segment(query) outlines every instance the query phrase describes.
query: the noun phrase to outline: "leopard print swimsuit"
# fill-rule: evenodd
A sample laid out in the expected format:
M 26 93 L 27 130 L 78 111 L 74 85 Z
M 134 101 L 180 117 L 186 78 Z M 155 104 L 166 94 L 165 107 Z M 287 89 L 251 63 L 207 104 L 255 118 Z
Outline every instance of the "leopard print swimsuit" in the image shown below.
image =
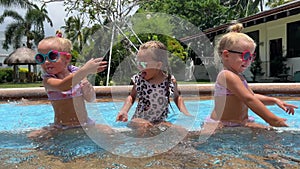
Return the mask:
M 152 84 L 145 80 L 138 74 L 132 77 L 133 81 L 136 86 L 137 95 L 138 99 L 138 104 L 135 112 L 132 118 L 132 119 L 137 118 L 141 118 L 149 121 L 154 124 L 159 123 L 165 121 L 169 112 L 169 97 L 173 96 L 174 89 L 174 85 L 172 81 L 173 80 L 168 81 L 168 79 L 165 79 L 162 83 L 158 84 Z M 173 75 L 170 79 L 174 79 Z M 169 92 L 169 96 L 168 98 L 168 94 Z

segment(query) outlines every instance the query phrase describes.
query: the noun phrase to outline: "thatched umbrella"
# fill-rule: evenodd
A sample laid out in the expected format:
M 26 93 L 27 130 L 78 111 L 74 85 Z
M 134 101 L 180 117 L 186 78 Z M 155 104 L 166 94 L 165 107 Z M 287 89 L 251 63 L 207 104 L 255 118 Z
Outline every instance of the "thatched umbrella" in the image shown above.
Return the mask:
M 36 73 L 36 62 L 34 58 L 34 57 L 36 53 L 35 51 L 26 47 L 22 47 L 17 49 L 13 52 L 4 60 L 4 64 L 8 64 L 8 66 L 14 66 L 14 78 L 16 82 L 18 82 L 20 81 L 20 77 L 18 69 L 18 65 L 28 65 L 28 70 L 30 75 L 31 71 L 31 65 L 33 65 L 34 69 L 34 73 Z

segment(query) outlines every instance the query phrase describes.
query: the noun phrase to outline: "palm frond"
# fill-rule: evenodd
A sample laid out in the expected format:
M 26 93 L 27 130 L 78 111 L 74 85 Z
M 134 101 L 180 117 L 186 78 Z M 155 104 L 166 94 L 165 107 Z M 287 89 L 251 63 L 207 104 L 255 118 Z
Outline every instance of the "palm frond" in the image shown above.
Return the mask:
M 16 35 L 17 36 L 19 37 L 20 36 L 16 34 L 21 31 L 17 31 L 20 29 L 23 29 L 21 23 L 11 23 L 7 25 L 5 32 L 5 39 L 3 43 L 3 49 L 9 49 L 9 45 L 12 44 L 12 41 Z M 16 45 L 15 45 L 13 46 L 18 46 Z
M 0 5 L 4 6 L 5 7 L 9 7 L 13 6 L 11 7 L 16 7 L 27 8 L 31 6 L 31 3 L 27 0 L 0 0 Z
M 24 21 L 24 20 L 21 15 L 19 15 L 16 11 L 10 10 L 5 10 L 1 16 L 0 17 L 0 23 L 4 23 L 2 22 L 4 21 L 6 17 L 11 17 L 11 18 L 20 22 Z

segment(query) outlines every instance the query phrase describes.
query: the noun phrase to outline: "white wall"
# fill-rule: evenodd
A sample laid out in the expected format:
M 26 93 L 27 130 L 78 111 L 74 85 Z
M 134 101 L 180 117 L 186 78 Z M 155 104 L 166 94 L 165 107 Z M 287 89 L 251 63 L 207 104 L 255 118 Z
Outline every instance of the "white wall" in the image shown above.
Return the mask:
M 259 47 L 260 52 L 261 60 L 266 63 L 269 63 L 270 59 L 269 54 L 270 51 L 269 46 L 269 41 L 275 39 L 282 38 L 282 43 L 284 55 L 286 53 L 287 45 L 287 36 L 286 38 L 287 32 L 286 28 L 287 23 L 298 21 L 300 20 L 300 14 L 296 14 L 298 15 L 295 15 L 276 20 L 245 28 L 244 31 L 246 32 L 250 32 L 254 31 L 259 30 L 260 35 L 259 36 L 260 40 Z M 287 62 L 287 66 L 291 68 L 289 74 L 294 76 L 294 72 L 300 70 L 300 58 L 289 58 Z M 269 76 L 269 68 L 270 70 L 269 64 L 265 64 L 267 65 L 262 65 L 263 71 L 266 72 L 266 75 Z
M 290 73 L 288 74 L 294 75 L 295 72 L 300 71 L 300 58 L 290 58 L 287 60 L 287 64 L 290 68 Z

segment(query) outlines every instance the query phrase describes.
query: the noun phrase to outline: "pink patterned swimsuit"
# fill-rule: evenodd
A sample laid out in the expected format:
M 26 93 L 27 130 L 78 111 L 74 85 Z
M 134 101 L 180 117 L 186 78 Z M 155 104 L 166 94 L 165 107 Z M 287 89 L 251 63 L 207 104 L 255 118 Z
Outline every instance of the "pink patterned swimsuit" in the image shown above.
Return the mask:
M 214 96 L 226 96 L 233 95 L 233 93 L 228 89 L 224 86 L 221 85 L 217 82 L 215 85 L 215 86 Z M 246 80 L 244 80 L 242 81 L 245 87 L 248 88 L 248 85 Z
M 74 87 L 67 91 L 47 91 L 48 99 L 49 100 L 60 100 L 67 99 L 75 97 L 81 96 L 83 95 L 80 84 L 78 84 L 74 86 Z M 72 65 L 69 65 L 68 68 L 68 70 L 72 73 L 76 72 L 79 68 Z M 44 77 L 42 78 L 58 78 L 54 75 L 48 74 L 46 74 L 42 76 Z
M 75 97 L 82 96 L 83 94 L 80 84 L 77 84 L 71 89 L 67 91 L 47 91 L 48 99 L 49 100 L 60 100 L 67 99 Z M 72 128 L 83 127 L 95 126 L 95 121 L 91 119 L 88 116 L 88 118 L 87 122 L 86 122 L 81 125 L 68 126 L 66 125 L 50 123 L 52 124 L 49 124 L 55 128 L 63 129 L 63 130 Z M 68 70 L 72 73 L 76 72 L 79 68 L 72 65 L 68 65 Z M 54 75 L 48 74 L 46 74 L 42 76 L 44 77 L 42 78 L 58 78 Z

